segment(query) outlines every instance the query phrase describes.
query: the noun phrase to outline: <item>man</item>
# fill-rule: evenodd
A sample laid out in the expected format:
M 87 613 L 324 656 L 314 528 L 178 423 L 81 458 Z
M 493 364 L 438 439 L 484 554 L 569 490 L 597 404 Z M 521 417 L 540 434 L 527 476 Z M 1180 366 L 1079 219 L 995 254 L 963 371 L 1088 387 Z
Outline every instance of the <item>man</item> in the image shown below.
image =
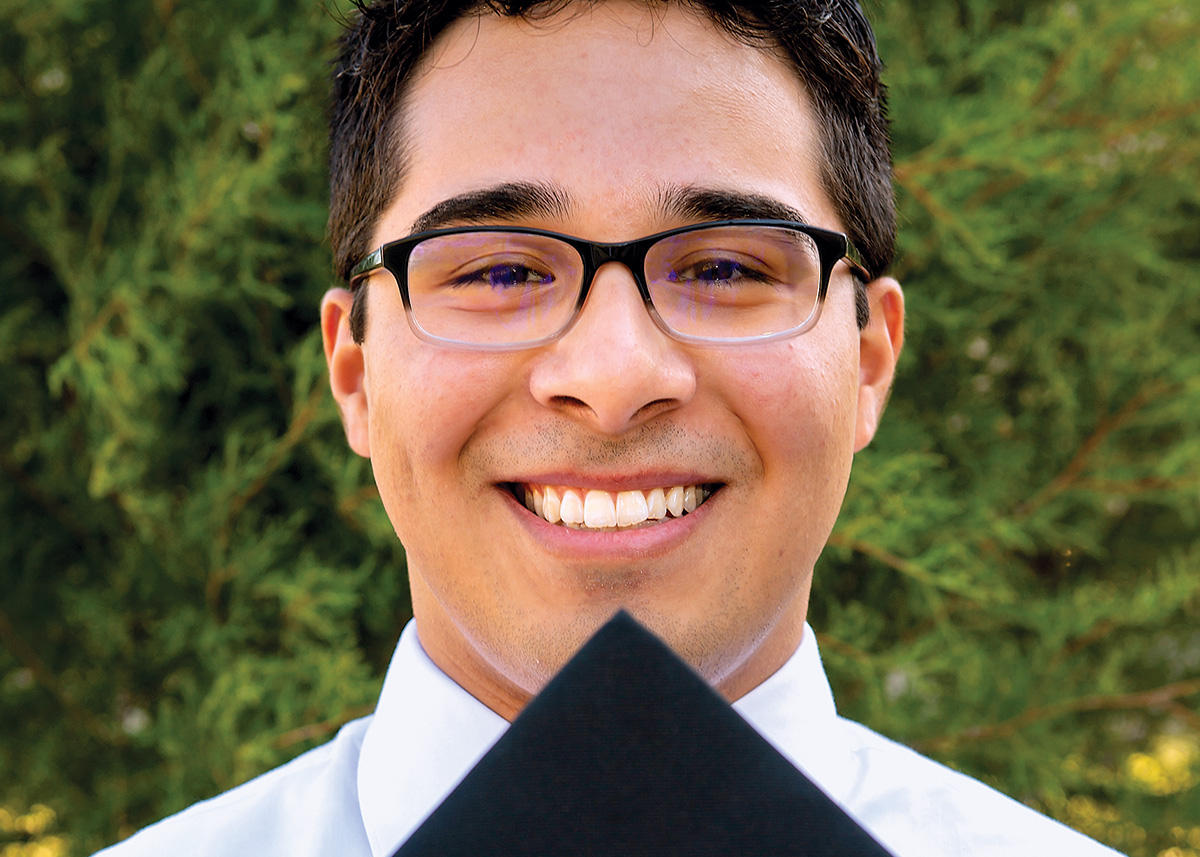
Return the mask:
M 713 4 L 616 1 L 495 9 L 473 3 L 381 2 L 366 7 L 347 35 L 334 90 L 331 232 L 337 266 L 350 288 L 330 290 L 322 303 L 322 327 L 332 386 L 352 449 L 371 460 L 380 495 L 407 554 L 415 619 L 401 637 L 375 715 L 346 726 L 334 741 L 265 776 L 150 828 L 117 849 L 116 854 L 392 854 L 563 665 L 618 608 L 625 608 L 675 649 L 765 736 L 889 849 L 900 855 L 1112 852 L 988 789 L 837 717 L 806 617 L 812 570 L 838 515 L 854 453 L 870 442 L 880 420 L 903 339 L 904 303 L 900 284 L 884 275 L 893 254 L 894 222 L 882 87 L 870 27 L 853 3 Z

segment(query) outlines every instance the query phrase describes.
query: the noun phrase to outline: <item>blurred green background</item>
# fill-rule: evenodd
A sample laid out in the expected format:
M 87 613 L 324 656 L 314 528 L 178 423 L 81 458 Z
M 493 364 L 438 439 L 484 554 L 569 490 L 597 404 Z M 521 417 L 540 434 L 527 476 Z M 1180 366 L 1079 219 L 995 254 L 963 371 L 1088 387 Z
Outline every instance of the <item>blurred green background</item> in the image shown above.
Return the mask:
M 81 855 L 300 753 L 370 708 L 409 608 L 403 557 L 363 463 L 347 451 L 327 388 L 316 325 L 319 295 L 333 282 L 326 241 L 325 105 L 331 46 L 345 8 L 330 0 L 0 0 L 0 737 L 0 855 Z M 1200 841 L 1200 12 L 1193 0 L 1010 2 L 991 0 L 870 0 L 891 91 L 902 242 L 896 272 L 908 291 L 910 335 L 890 409 L 874 447 L 859 456 L 842 519 L 818 570 L 812 613 L 842 711 L 1137 857 L 1197 857 Z

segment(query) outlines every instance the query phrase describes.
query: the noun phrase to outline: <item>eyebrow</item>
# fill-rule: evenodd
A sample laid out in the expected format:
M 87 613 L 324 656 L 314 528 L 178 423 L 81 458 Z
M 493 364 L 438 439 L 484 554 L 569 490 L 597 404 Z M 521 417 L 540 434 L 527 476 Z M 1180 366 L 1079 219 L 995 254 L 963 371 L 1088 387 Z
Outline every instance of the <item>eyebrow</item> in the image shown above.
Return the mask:
M 412 228 L 412 234 L 454 225 L 478 225 L 518 220 L 526 218 L 565 219 L 572 209 L 570 198 L 562 189 L 550 184 L 523 182 L 512 182 L 461 194 L 439 202 L 415 219 Z
M 528 218 L 566 219 L 573 207 L 570 197 L 562 188 L 549 183 L 511 182 L 460 194 L 439 202 L 415 219 L 410 234 L 456 225 L 480 225 L 510 222 Z M 774 198 L 761 194 L 689 185 L 671 185 L 660 190 L 656 208 L 664 218 L 700 222 L 713 220 L 766 219 L 810 223 L 802 212 Z
M 769 196 L 753 193 L 707 188 L 691 184 L 665 187 L 660 194 L 660 208 L 669 216 L 673 215 L 686 220 L 720 220 L 759 219 L 780 220 L 815 225 L 803 212 Z M 846 256 L 854 276 L 865 285 L 873 279 L 860 260 L 860 252 L 849 242 Z
M 659 196 L 659 207 L 667 216 L 699 221 L 710 220 L 767 219 L 811 223 L 802 212 L 769 196 L 753 193 L 701 187 L 692 185 L 664 187 Z

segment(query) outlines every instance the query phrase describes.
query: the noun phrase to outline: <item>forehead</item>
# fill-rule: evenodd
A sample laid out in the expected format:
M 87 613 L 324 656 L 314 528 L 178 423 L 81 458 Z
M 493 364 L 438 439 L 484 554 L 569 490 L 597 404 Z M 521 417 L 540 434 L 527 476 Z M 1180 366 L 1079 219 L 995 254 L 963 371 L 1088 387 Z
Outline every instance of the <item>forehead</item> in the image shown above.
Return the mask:
M 633 1 L 570 6 L 550 17 L 531 21 L 486 13 L 457 21 L 437 40 L 415 72 L 402 115 L 407 167 L 399 195 L 380 225 L 384 240 L 401 235 L 421 212 L 452 196 L 515 181 L 553 186 L 568 202 L 566 209 L 588 222 L 595 240 L 624 240 L 633 221 L 652 220 L 662 195 L 682 186 L 748 191 L 782 200 L 834 228 L 839 228 L 820 186 L 820 137 L 809 99 L 793 68 L 777 51 L 736 41 L 705 17 L 675 5 L 650 7 Z

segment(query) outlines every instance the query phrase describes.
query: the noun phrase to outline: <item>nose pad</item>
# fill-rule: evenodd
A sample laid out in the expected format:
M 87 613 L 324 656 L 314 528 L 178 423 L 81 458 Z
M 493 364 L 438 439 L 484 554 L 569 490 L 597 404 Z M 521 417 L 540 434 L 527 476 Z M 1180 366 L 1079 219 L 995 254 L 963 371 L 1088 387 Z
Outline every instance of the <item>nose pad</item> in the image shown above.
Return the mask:
M 578 318 L 564 336 L 544 349 L 532 369 L 530 380 L 531 394 L 543 406 L 572 417 L 605 434 L 620 434 L 691 400 L 696 388 L 696 373 L 688 349 L 662 332 L 649 314 L 630 269 L 622 263 L 610 261 L 600 265 Z

